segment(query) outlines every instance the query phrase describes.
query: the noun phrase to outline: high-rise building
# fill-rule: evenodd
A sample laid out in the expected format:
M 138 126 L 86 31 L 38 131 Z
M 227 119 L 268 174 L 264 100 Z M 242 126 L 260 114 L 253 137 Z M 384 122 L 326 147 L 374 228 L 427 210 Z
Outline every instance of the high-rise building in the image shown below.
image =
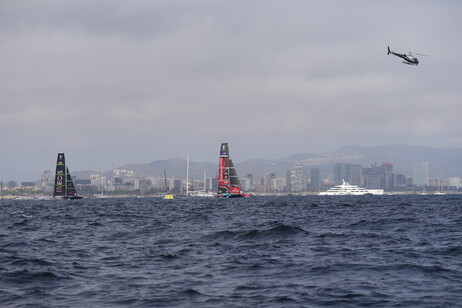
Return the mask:
M 363 185 L 362 176 L 362 166 L 360 165 L 350 165 L 349 168 L 350 169 L 349 172 L 350 177 L 348 181 L 352 185 L 362 186 Z
M 118 176 L 114 176 L 112 179 L 112 184 L 121 186 L 122 184 L 123 186 L 123 178 Z
M 364 185 L 366 188 L 375 189 L 383 189 L 384 175 L 384 174 L 376 172 L 373 172 L 364 176 Z
M 206 181 L 205 185 L 206 189 L 206 192 L 213 191 L 214 191 L 213 186 L 213 179 L 211 178 L 207 178 Z
M 414 162 L 412 166 L 413 185 L 417 187 L 426 187 L 428 184 L 428 163 L 426 162 Z
M 134 189 L 136 190 L 145 191 L 149 189 L 151 185 L 151 181 L 147 179 L 136 179 L 134 182 Z
M 407 178 L 405 175 L 401 174 L 395 174 L 394 177 L 394 190 L 397 191 L 401 191 L 405 189 L 407 184 Z
M 386 191 L 392 191 L 394 188 L 395 184 L 394 179 L 395 179 L 393 171 L 393 165 L 390 163 L 382 163 L 380 166 L 380 171 L 383 175 L 383 179 L 382 188 Z
M 346 163 L 335 163 L 334 166 L 334 185 L 340 185 L 342 184 L 344 180 L 348 182 L 350 181 L 350 164 Z
M 264 188 L 265 192 L 273 192 L 275 189 L 273 179 L 277 178 L 276 177 L 274 173 L 266 173 L 264 177 Z
M 313 191 L 320 191 L 322 186 L 321 177 L 321 173 L 320 168 L 311 168 L 310 171 L 310 190 Z
M 382 174 L 383 173 L 393 173 L 393 165 L 390 163 L 382 163 L 380 166 Z
M 271 179 L 271 187 L 273 192 L 281 192 L 285 191 L 286 187 L 286 178 L 276 177 Z
M 457 177 L 449 177 L 451 178 L 447 178 L 445 182 L 446 182 L 445 185 L 446 186 L 449 188 L 447 189 L 456 190 L 460 187 L 461 187 L 461 182 L 462 184 L 461 178 Z
M 253 180 L 253 176 L 250 174 L 243 174 L 242 178 L 241 179 L 241 183 L 243 190 L 248 192 L 249 191 L 253 191 L 254 187 Z
M 287 182 L 288 190 L 291 192 L 301 192 L 306 191 L 307 187 L 308 177 L 307 171 L 304 168 L 303 164 L 299 163 L 295 163 L 291 170 L 288 171 L 287 176 Z
M 383 163 L 379 165 L 375 162 L 373 165 L 367 166 L 362 167 L 363 182 L 363 186 L 367 188 L 376 189 L 383 189 L 386 191 L 393 191 L 395 184 L 395 176 L 393 172 L 393 165 L 390 163 Z
M 54 179 L 53 175 L 50 170 L 45 170 L 42 174 L 41 178 L 41 182 L 40 185 L 43 192 L 50 193 L 53 191 L 54 186 Z
M 9 189 L 12 189 L 18 186 L 17 182 L 15 181 L 9 181 L 6 183 L 6 187 Z

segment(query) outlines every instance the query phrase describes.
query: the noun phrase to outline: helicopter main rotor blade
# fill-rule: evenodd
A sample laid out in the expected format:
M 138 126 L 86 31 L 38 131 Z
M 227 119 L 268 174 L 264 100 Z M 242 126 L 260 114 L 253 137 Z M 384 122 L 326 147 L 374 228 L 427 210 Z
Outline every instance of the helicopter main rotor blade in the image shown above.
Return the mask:
M 424 56 L 429 57 L 429 55 L 422 54 L 416 53 L 412 53 L 415 55 Z

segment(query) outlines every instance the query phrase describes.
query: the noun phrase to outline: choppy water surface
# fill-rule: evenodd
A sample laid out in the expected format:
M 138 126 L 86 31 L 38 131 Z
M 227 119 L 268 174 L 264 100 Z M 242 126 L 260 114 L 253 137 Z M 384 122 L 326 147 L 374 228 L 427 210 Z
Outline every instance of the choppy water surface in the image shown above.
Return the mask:
M 462 195 L 440 196 L 300 197 L 258 197 L 242 199 L 189 198 L 166 200 L 153 198 L 58 201 L 0 201 L 0 306 L 5 307 L 326 307 L 391 307 L 460 307 L 462 303 Z

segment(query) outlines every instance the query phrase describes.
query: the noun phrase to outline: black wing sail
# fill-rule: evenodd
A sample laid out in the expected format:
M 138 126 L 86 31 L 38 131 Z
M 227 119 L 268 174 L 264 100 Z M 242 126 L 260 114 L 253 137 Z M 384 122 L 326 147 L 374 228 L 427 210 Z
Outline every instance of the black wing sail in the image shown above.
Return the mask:
M 241 188 L 241 186 L 238 175 L 237 174 L 236 170 L 233 163 L 231 159 L 229 159 L 229 165 L 230 181 L 230 185 L 232 186 Z
M 65 161 L 64 153 L 58 153 L 56 168 L 55 179 L 54 191 L 53 196 L 65 196 L 66 194 L 66 188 Z
M 71 197 L 76 196 L 77 194 L 76 190 L 74 185 L 69 171 L 67 167 L 66 170 L 66 184 L 67 182 L 66 196 Z

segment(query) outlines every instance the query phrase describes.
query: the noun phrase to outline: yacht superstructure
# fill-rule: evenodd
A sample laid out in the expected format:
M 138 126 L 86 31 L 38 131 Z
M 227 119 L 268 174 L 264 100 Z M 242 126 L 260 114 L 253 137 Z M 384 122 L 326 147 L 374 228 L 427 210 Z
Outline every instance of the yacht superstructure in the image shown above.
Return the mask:
M 362 188 L 358 186 L 354 185 L 350 185 L 349 183 L 344 180 L 342 184 L 331 188 L 327 191 L 318 193 L 318 195 L 383 195 L 385 190 L 381 189 L 372 189 Z

